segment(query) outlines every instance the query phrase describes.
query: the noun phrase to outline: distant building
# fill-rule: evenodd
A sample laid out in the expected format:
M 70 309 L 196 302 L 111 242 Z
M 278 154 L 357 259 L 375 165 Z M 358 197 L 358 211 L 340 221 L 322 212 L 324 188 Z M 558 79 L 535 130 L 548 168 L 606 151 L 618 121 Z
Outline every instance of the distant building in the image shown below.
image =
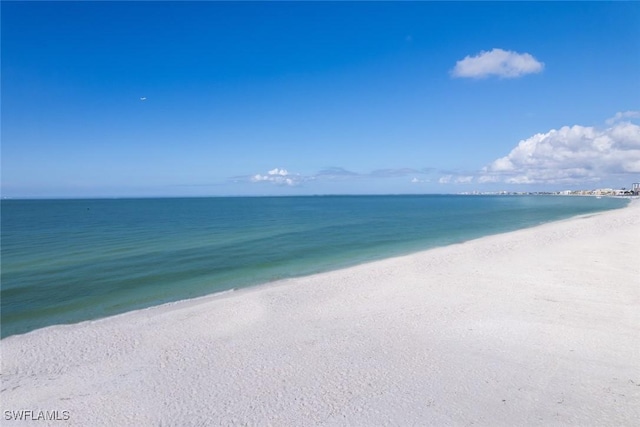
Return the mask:
M 632 191 L 634 195 L 640 195 L 640 183 L 633 183 L 632 186 Z

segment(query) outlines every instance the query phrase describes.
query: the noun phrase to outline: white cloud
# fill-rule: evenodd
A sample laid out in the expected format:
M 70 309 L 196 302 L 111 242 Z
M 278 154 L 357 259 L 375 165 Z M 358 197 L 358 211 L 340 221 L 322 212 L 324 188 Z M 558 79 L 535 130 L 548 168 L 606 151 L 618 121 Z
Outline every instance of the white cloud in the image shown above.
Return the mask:
M 455 180 L 456 183 L 470 183 L 472 182 L 474 177 L 472 176 L 457 176 Z
M 304 179 L 301 176 L 296 174 L 292 175 L 285 169 L 276 168 L 268 171 L 266 175 L 257 174 L 252 176 L 250 179 L 253 182 L 269 182 L 281 185 L 286 185 L 291 186 L 296 185 Z
M 427 179 L 422 179 L 415 177 L 414 177 L 409 181 L 414 184 L 423 183 L 430 183 L 431 181 L 430 179 L 426 178 Z
M 270 170 L 265 174 L 256 174 L 248 176 L 237 176 L 229 178 L 235 182 L 272 183 L 272 184 L 293 186 L 312 181 L 335 181 L 376 178 L 383 179 L 399 178 L 414 175 L 425 175 L 430 174 L 433 170 L 429 168 L 417 169 L 410 168 L 380 169 L 365 173 L 359 173 L 350 171 L 341 167 L 328 167 L 314 174 L 308 175 L 303 175 L 295 173 L 290 173 L 287 169 L 281 168 L 275 168 Z M 422 179 L 414 178 L 413 182 L 431 182 L 427 179 Z
M 288 171 L 285 169 L 280 169 L 276 168 L 271 170 L 267 173 L 271 176 L 285 176 L 289 175 Z
M 478 177 L 478 182 L 481 183 L 491 183 L 500 181 L 498 176 L 488 175 L 483 175 Z
M 497 47 L 490 51 L 482 51 L 478 54 L 474 56 L 467 56 L 463 59 L 458 61 L 452 71 L 453 77 L 470 78 L 482 78 L 494 75 L 506 78 L 516 78 L 528 74 L 541 72 L 545 65 L 528 53 L 519 53 L 512 51 L 506 51 Z
M 449 175 L 444 175 L 439 178 L 438 182 L 441 184 L 452 184 L 450 183 L 459 184 L 467 184 L 473 182 L 474 176 L 463 175 L 451 174 L 447 174 Z
M 617 122 L 625 119 L 629 119 L 640 118 L 640 111 L 627 111 L 625 112 L 617 112 L 616 115 L 608 119 L 607 118 L 606 124 L 608 125 L 612 125 Z
M 574 126 L 566 126 L 557 130 L 553 129 L 546 133 L 540 133 L 521 141 L 508 155 L 496 160 L 483 169 L 483 174 L 478 178 L 478 182 L 502 182 L 518 184 L 553 183 L 577 183 L 598 181 L 612 175 L 636 174 L 640 173 L 640 126 L 627 121 L 617 123 L 603 130 L 594 127 Z

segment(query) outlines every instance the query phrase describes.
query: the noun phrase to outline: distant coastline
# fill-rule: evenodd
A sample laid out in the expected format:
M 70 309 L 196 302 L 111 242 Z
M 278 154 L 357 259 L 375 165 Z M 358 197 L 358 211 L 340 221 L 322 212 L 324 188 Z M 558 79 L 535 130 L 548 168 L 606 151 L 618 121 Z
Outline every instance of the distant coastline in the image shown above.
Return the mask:
M 636 189 L 620 189 L 602 188 L 604 189 L 582 190 L 545 191 L 531 192 L 497 191 L 485 192 L 476 191 L 470 192 L 461 192 L 456 194 L 463 195 L 507 195 L 530 196 L 599 196 L 618 197 L 633 198 L 640 197 L 640 188 Z

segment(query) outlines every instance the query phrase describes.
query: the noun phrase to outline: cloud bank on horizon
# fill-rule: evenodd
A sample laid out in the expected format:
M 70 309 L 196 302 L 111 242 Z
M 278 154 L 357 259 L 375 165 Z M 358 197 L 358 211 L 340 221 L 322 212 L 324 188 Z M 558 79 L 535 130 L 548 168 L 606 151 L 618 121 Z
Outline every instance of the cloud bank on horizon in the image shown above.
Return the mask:
M 516 78 L 527 74 L 538 73 L 544 69 L 544 64 L 528 53 L 520 53 L 512 51 L 507 51 L 499 48 L 495 48 L 490 51 L 482 51 L 478 54 L 474 56 L 467 56 L 463 59 L 458 61 L 451 72 L 453 77 L 464 78 L 474 78 L 478 79 L 493 76 L 497 76 L 503 78 Z
M 371 178 L 398 178 L 414 176 L 411 182 L 430 182 L 429 178 L 418 180 L 414 175 L 423 175 L 431 173 L 434 170 L 430 168 L 417 169 L 411 168 L 391 168 L 374 170 L 370 172 L 362 173 L 351 171 L 341 167 L 329 167 L 309 175 L 305 175 L 298 173 L 291 173 L 287 170 L 283 168 L 275 168 L 268 171 L 265 175 L 259 173 L 249 176 L 238 176 L 231 179 L 236 182 L 269 183 L 284 186 L 295 186 L 312 181 L 338 181 Z
M 573 125 L 550 130 L 544 133 L 539 133 L 521 141 L 507 155 L 497 159 L 474 173 L 445 173 L 433 181 L 446 185 L 452 184 L 493 183 L 518 184 L 567 184 L 594 183 L 600 181 L 603 176 L 640 174 L 640 126 L 631 121 L 640 118 L 640 111 L 617 112 L 612 118 L 606 120 L 607 127 L 602 129 L 592 126 Z M 398 178 L 407 177 L 412 184 L 432 182 L 428 175 L 437 171 L 432 168 L 415 169 L 411 168 L 383 169 L 365 173 L 353 172 L 340 167 L 330 167 L 311 175 L 303 175 L 289 172 L 283 168 L 275 168 L 264 174 L 255 174 L 248 177 L 236 177 L 238 181 L 249 181 L 255 183 L 269 183 L 284 186 L 294 186 L 317 180 L 344 180 L 368 178 Z

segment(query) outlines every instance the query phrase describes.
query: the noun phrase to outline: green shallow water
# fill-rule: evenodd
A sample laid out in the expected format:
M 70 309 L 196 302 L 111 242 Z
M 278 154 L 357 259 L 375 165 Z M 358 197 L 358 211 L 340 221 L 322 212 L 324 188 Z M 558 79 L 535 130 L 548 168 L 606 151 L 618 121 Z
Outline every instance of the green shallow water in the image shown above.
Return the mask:
M 3 200 L 1 223 L 2 250 L 1 301 L 2 337 L 54 324 L 78 322 L 159 304 L 262 283 L 279 279 L 310 274 L 536 225 L 573 216 L 624 207 L 628 200 L 607 198 L 536 196 L 360 196 L 229 198 L 64 200 Z

